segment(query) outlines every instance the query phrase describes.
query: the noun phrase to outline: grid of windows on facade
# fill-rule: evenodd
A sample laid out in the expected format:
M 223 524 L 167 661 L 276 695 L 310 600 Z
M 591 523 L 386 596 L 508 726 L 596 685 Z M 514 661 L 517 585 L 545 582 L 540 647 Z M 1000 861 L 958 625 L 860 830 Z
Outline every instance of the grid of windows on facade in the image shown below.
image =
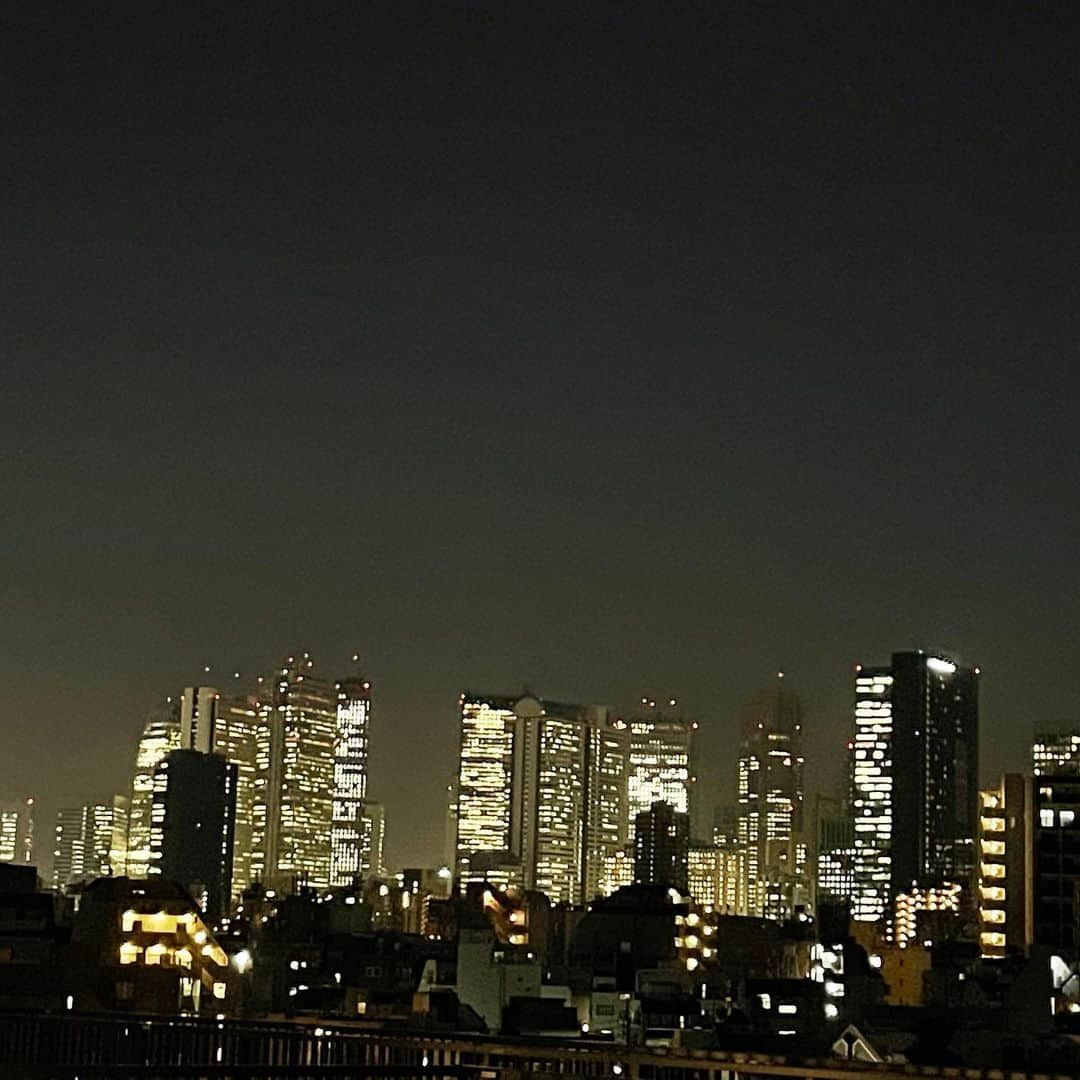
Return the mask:
M 775 687 L 759 692 L 741 711 L 742 735 L 737 772 L 738 812 L 738 839 L 746 854 L 750 914 L 781 920 L 791 917 L 798 905 L 807 903 L 811 892 L 806 874 L 807 846 L 803 832 L 803 792 L 802 709 L 798 695 Z
M 334 789 L 331 840 L 331 885 L 349 885 L 362 875 L 364 839 L 363 812 L 366 795 L 369 729 L 371 702 L 371 684 L 367 679 L 359 678 L 340 680 L 336 685 L 337 697 L 337 737 L 334 752 Z
M 54 837 L 52 886 L 59 892 L 73 883 L 123 873 L 123 860 L 126 856 L 126 837 L 129 800 L 122 795 L 109 800 L 61 810 L 57 814 Z
M 337 691 L 334 683 L 316 676 L 311 655 L 307 653 L 287 657 L 275 678 L 266 681 L 258 698 L 259 719 L 256 749 L 257 779 L 253 813 L 252 874 L 270 887 L 285 891 L 304 885 L 323 890 L 330 882 L 335 743 L 337 736 Z
M 27 797 L 21 801 L 0 805 L 0 862 L 14 862 L 29 864 L 34 863 L 34 814 L 35 802 L 33 797 Z
M 581 723 L 551 716 L 525 722 L 537 728 L 533 737 L 538 739 L 535 761 L 536 786 L 535 816 L 523 822 L 526 883 L 531 887 L 544 892 L 554 901 L 580 902 L 584 801 L 585 728 Z
M 1080 775 L 1061 773 L 1036 778 L 1033 783 L 1034 794 L 1033 911 L 1035 942 L 1074 957 L 1080 949 Z
M 1033 771 L 1035 776 L 1043 776 L 1059 774 L 1080 774 L 1080 732 L 1038 734 L 1032 747 Z
M 511 820 L 513 757 L 516 716 L 511 699 L 489 699 L 464 695 L 460 699 L 460 748 L 456 823 L 458 872 L 463 880 L 469 880 L 472 856 L 478 852 L 507 852 L 511 846 Z
M 154 772 L 166 755 L 181 746 L 180 701 L 171 697 L 151 711 L 137 749 L 129 812 L 126 872 L 129 877 L 146 877 L 150 867 L 151 817 Z
M 862 921 L 876 921 L 886 915 L 890 893 L 893 816 L 892 706 L 891 695 L 893 677 L 889 669 L 864 669 L 859 671 L 855 681 L 855 730 L 852 744 L 852 805 L 855 831 L 853 865 L 852 918 Z
M 698 725 L 673 714 L 665 714 L 654 699 L 641 698 L 642 715 L 630 720 L 630 764 L 628 782 L 628 817 L 631 824 L 639 813 L 648 811 L 655 802 L 668 802 L 678 813 L 688 813 L 690 806 L 692 739 Z M 677 707 L 677 699 L 669 698 L 666 707 L 673 709 Z

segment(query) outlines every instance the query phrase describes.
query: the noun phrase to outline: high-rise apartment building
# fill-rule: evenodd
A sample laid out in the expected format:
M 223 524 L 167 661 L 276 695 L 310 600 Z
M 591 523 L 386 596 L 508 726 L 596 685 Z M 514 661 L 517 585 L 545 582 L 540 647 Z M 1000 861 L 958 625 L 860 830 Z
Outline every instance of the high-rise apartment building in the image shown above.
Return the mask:
M 918 651 L 893 654 L 891 667 L 859 667 L 855 679 L 855 730 L 851 745 L 852 808 L 855 832 L 853 918 L 872 922 L 888 914 L 897 895 L 956 882 L 967 888 L 974 872 L 978 803 L 978 669 L 963 668 L 951 659 Z
M 256 772 L 253 813 L 251 877 L 281 892 L 303 885 L 324 889 L 330 886 L 335 756 L 338 727 L 338 691 L 335 683 L 317 676 L 310 653 L 288 656 L 274 677 L 263 680 L 257 698 Z
M 216 755 L 236 766 L 235 815 L 233 838 L 233 859 L 230 876 L 234 897 L 243 892 L 253 881 L 252 856 L 256 770 L 256 751 L 260 718 L 259 702 L 251 695 L 224 692 L 213 686 L 191 686 L 184 689 L 180 702 L 180 748 Z
M 369 728 L 371 705 L 371 682 L 360 676 L 340 679 L 336 684 L 337 700 L 337 733 L 334 751 L 334 791 L 332 817 L 330 883 L 335 886 L 351 884 L 363 875 L 364 833 L 363 814 L 367 788 Z
M 691 792 L 694 781 L 693 768 L 693 737 L 699 724 L 684 719 L 678 711 L 678 699 L 670 698 L 662 701 L 643 696 L 639 714 L 629 720 L 630 737 L 627 816 L 631 830 L 638 814 L 650 810 L 655 802 L 668 802 L 678 813 L 691 813 Z
M 149 875 L 160 876 L 186 887 L 210 921 L 215 921 L 228 910 L 233 890 L 231 882 L 238 767 L 219 755 L 191 749 L 178 749 L 168 753 L 155 769 L 153 793 Z
M 780 920 L 792 917 L 798 905 L 804 905 L 812 898 L 807 872 L 808 847 L 803 829 L 803 789 L 802 708 L 798 696 L 778 687 L 760 692 L 742 711 L 742 739 L 738 763 L 738 792 L 739 804 L 738 837 L 745 853 L 751 914 Z
M 658 802 L 636 816 L 634 842 L 635 880 L 642 884 L 662 885 L 686 894 L 688 889 L 689 857 L 689 815 L 678 812 L 670 803 Z
M 555 901 L 580 902 L 587 893 L 600 893 L 605 859 L 626 842 L 626 728 L 602 707 L 571 705 L 543 700 L 528 694 L 518 697 L 465 694 L 460 698 L 461 736 L 456 815 L 457 826 L 456 865 L 460 881 L 486 879 L 542 891 Z
M 1004 774 L 997 785 L 980 791 L 978 894 L 980 950 L 984 957 L 996 958 L 1026 949 L 1033 941 L 1032 880 L 1032 828 L 1033 822 L 1032 781 L 1021 774 Z
M 131 795 L 129 815 L 126 866 L 126 874 L 130 877 L 145 877 L 149 873 L 151 818 L 154 771 L 167 753 L 180 747 L 180 700 L 170 697 L 153 708 L 148 716 L 137 749 Z

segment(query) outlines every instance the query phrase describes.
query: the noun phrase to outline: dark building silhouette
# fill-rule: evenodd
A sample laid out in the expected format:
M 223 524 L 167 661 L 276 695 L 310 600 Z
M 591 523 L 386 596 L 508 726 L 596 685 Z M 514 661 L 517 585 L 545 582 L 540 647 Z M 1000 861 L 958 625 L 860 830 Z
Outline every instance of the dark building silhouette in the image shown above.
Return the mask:
M 944 657 L 918 651 L 893 654 L 890 667 L 861 667 L 856 671 L 855 731 L 852 743 L 852 804 L 855 834 L 853 915 L 858 919 L 873 921 L 884 915 L 898 894 L 951 882 L 969 885 L 974 871 L 978 808 L 978 668 L 965 668 Z
M 189 890 L 210 921 L 214 921 L 228 910 L 231 897 L 237 778 L 237 766 L 216 755 L 187 749 L 170 751 L 154 772 L 150 857 L 150 873 L 175 882 Z
M 1080 774 L 1063 772 L 1036 777 L 1034 782 L 1033 899 L 1034 940 L 1036 944 L 1048 947 L 1070 959 L 1078 958 L 1080 946 Z
M 642 884 L 672 887 L 685 894 L 688 886 L 689 838 L 689 814 L 677 812 L 669 802 L 655 802 L 648 811 L 639 812 L 635 819 L 635 881 Z

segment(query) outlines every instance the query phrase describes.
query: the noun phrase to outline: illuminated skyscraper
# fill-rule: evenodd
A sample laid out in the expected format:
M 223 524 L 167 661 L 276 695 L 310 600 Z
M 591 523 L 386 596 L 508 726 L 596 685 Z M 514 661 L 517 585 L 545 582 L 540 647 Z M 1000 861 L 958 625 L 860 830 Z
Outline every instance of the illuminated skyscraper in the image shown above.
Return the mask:
M 55 890 L 62 890 L 74 882 L 91 880 L 123 872 L 129 801 L 125 796 L 116 796 L 112 799 L 58 811 L 54 836 L 52 885 Z M 119 852 L 121 863 L 118 871 L 116 861 Z
M 348 885 L 363 874 L 364 827 L 363 818 L 367 784 L 368 743 L 371 702 L 371 684 L 362 675 L 337 681 L 337 733 L 334 751 L 334 785 L 330 885 Z
M 335 754 L 338 726 L 338 693 L 335 683 L 316 677 L 310 653 L 287 657 L 275 677 L 264 681 L 259 695 L 252 844 L 252 878 L 283 892 L 302 884 L 325 890 L 330 884 Z
M 793 917 L 797 906 L 809 902 L 811 892 L 807 872 L 808 845 L 803 830 L 803 802 L 802 708 L 798 696 L 777 687 L 760 692 L 742 711 L 742 741 L 738 763 L 739 841 L 744 850 L 750 913 L 780 920 Z
M 26 864 L 34 864 L 34 797 L 28 796 L 20 801 L 0 805 L 0 862 L 14 862 Z
M 148 717 L 137 750 L 129 814 L 126 874 L 131 877 L 144 877 L 148 875 L 150 860 L 150 836 L 154 770 L 167 753 L 180 747 L 180 730 L 179 701 L 170 697 L 153 709 Z
M 224 692 L 212 686 L 185 687 L 180 704 L 180 748 L 218 755 L 237 768 L 232 846 L 233 858 L 230 876 L 234 896 L 239 895 L 253 882 L 252 859 L 257 739 L 260 717 L 256 699 L 248 695 Z
M 624 720 L 609 716 L 606 710 L 595 708 L 589 711 L 588 739 L 586 760 L 584 882 L 582 900 L 588 901 L 605 894 L 604 885 L 606 873 L 612 859 L 616 860 L 630 840 L 627 816 L 630 727 Z
M 663 706 L 675 710 L 679 705 L 674 697 L 658 705 L 655 699 L 643 697 L 641 714 L 630 720 L 630 767 L 628 781 L 628 825 L 632 829 L 638 813 L 650 810 L 655 802 L 667 802 L 679 813 L 690 813 L 692 774 L 692 740 L 698 723 L 686 720 L 676 713 L 664 713 Z
M 458 783 L 456 864 L 460 881 L 483 879 L 543 891 L 554 901 L 580 902 L 586 892 L 599 893 L 605 858 L 625 843 L 626 728 L 608 717 L 606 708 L 550 702 L 527 694 L 519 698 L 464 694 L 461 699 L 461 745 Z
M 456 870 L 462 882 L 476 879 L 478 857 L 485 865 L 495 861 L 514 862 L 514 836 L 512 831 L 514 762 L 514 745 L 517 723 L 516 698 L 462 693 L 460 700 L 460 737 L 457 815 Z
M 851 745 L 852 806 L 855 834 L 853 918 L 874 922 L 888 913 L 896 896 L 952 883 L 968 886 L 973 877 L 978 800 L 978 669 L 964 669 L 948 658 L 918 652 L 894 653 L 890 668 L 858 668 L 855 683 L 855 732 Z

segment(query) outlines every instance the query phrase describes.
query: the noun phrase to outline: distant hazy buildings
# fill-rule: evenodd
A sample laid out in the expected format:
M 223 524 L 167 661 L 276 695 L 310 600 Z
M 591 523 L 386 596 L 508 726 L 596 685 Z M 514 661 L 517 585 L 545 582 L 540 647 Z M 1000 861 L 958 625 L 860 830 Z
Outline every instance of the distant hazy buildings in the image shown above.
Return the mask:
M 974 871 L 978 802 L 978 669 L 963 668 L 951 659 L 920 652 L 894 653 L 890 667 L 859 667 L 855 681 L 855 728 L 851 747 L 852 805 L 855 835 L 853 918 L 873 922 L 891 912 L 893 898 L 917 888 L 925 889 L 951 883 L 968 884 Z
M 137 748 L 130 804 L 126 874 L 131 877 L 145 877 L 149 871 L 150 859 L 151 811 L 153 796 L 153 773 L 166 754 L 180 746 L 180 712 L 179 701 L 171 697 L 154 707 L 148 716 Z
M 797 695 L 777 687 L 761 691 L 742 711 L 742 739 L 738 762 L 739 841 L 744 850 L 748 881 L 749 913 L 779 920 L 791 917 L 797 906 L 810 900 L 807 866 L 808 849 L 803 829 L 803 806 L 804 800 L 802 736 L 802 707 Z
M 32 864 L 34 860 L 34 800 L 31 795 L 20 801 L 0 804 L 0 862 Z
M 576 705 L 543 700 L 527 693 L 519 697 L 464 693 L 460 699 L 460 748 L 456 811 L 457 838 L 455 860 L 459 881 L 486 880 L 544 891 L 554 901 L 581 902 L 587 893 L 600 890 L 606 859 L 626 843 L 627 740 L 624 723 L 610 717 L 605 707 Z
M 690 814 L 691 808 L 693 737 L 698 725 L 683 718 L 679 712 L 677 699 L 672 697 L 662 701 L 642 696 L 640 713 L 629 720 L 630 734 L 627 814 L 631 827 L 639 813 L 650 810 L 655 802 L 667 802 L 679 813 Z
M 338 701 L 336 684 L 316 675 L 310 653 L 288 656 L 275 677 L 264 680 L 259 697 L 259 721 L 257 729 L 256 762 L 257 775 L 252 830 L 252 878 L 283 892 L 302 885 L 323 889 L 330 886 L 334 772 Z
M 130 800 L 125 796 L 118 795 L 111 799 L 58 811 L 54 833 L 52 886 L 59 892 L 75 882 L 124 873 L 126 864 L 126 843 Z
M 256 753 L 259 712 L 256 699 L 250 695 L 224 692 L 212 686 L 186 687 L 181 696 L 180 721 L 181 733 L 180 748 L 219 756 L 236 767 L 235 810 L 230 876 L 232 895 L 240 895 L 252 882 L 252 842 L 255 792 L 257 775 Z

